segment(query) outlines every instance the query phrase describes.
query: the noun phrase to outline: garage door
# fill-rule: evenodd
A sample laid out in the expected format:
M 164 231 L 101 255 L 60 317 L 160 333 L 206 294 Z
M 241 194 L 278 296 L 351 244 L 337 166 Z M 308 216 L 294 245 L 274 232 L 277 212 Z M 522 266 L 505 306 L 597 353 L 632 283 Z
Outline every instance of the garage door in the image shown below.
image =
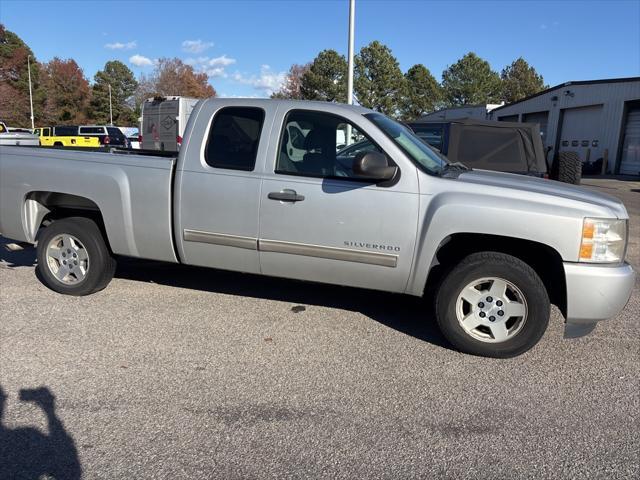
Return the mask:
M 590 106 L 563 110 L 563 116 L 560 140 L 559 151 L 573 151 L 578 153 L 584 163 L 588 157 L 591 163 L 602 157 L 605 146 L 603 144 L 602 132 L 604 129 L 602 123 L 602 105 L 595 105 Z
M 620 174 L 635 175 L 640 175 L 640 108 L 629 109 L 626 121 L 626 126 L 624 135 L 623 148 L 620 169 Z
M 547 147 L 547 137 L 548 117 L 549 111 L 543 111 L 541 112 L 535 112 L 523 114 L 522 121 L 526 123 L 535 123 L 539 124 L 539 127 L 542 138 L 543 144 Z

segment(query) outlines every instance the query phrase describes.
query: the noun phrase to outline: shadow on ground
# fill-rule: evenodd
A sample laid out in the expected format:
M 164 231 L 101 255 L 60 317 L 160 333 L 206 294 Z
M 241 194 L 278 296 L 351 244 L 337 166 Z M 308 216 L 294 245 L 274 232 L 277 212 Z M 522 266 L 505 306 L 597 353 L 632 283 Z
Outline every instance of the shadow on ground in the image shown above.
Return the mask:
M 426 342 L 445 348 L 451 348 L 437 328 L 432 302 L 411 296 L 291 280 L 159 262 L 119 257 L 116 277 L 130 280 L 231 295 L 281 301 L 291 303 L 293 308 L 300 305 L 314 305 L 358 312 L 388 327 Z M 32 266 L 36 264 L 35 249 L 31 247 L 18 251 L 9 251 L 2 245 L 8 241 L 0 236 L 0 260 L 9 267 Z
M 12 267 L 35 266 L 36 262 L 36 250 L 30 246 L 26 246 L 12 251 L 7 245 L 13 245 L 10 240 L 5 239 L 4 237 L 0 236 L 0 261 L 3 261 L 7 267 Z M 0 268 L 4 265 L 0 264 Z
M 56 414 L 55 409 L 55 398 L 48 388 L 44 387 L 33 389 L 20 389 L 19 398 L 22 402 L 31 402 L 41 408 L 46 418 L 48 433 L 42 433 L 39 429 L 28 427 L 7 428 L 3 422 L 3 417 L 7 396 L 0 385 L 0 479 L 29 479 L 53 478 L 57 480 L 73 480 L 81 478 L 81 467 L 75 442 L 65 429 L 63 424 Z

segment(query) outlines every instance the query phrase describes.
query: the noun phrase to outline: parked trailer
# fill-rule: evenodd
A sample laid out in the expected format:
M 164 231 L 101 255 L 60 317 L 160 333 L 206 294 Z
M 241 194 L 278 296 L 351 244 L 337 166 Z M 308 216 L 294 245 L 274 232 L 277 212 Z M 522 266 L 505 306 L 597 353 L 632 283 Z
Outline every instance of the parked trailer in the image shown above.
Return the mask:
M 141 129 L 141 148 L 146 150 L 179 151 L 187 123 L 191 114 L 199 99 L 178 96 L 170 97 L 154 97 L 145 101 L 142 108 Z

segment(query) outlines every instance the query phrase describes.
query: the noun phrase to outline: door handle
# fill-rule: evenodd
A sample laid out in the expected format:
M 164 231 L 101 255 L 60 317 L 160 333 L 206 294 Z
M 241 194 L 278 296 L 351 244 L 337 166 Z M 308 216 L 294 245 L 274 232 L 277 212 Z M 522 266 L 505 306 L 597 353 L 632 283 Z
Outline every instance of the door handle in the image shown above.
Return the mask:
M 271 192 L 268 194 L 268 198 L 274 200 L 289 202 L 295 202 L 302 201 L 306 198 L 302 195 L 298 195 L 295 190 L 288 189 L 284 189 L 278 192 Z

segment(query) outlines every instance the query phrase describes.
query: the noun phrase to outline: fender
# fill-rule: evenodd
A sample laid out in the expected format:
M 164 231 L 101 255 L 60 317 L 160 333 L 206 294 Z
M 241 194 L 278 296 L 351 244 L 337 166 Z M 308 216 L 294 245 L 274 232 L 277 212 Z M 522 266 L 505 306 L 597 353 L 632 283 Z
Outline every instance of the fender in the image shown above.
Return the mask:
M 414 295 L 422 295 L 430 269 L 436 262 L 435 256 L 440 246 L 452 235 L 457 233 L 484 234 L 515 238 L 532 241 L 546 245 L 559 253 L 564 261 L 578 261 L 583 215 L 582 209 L 568 205 L 548 204 L 536 201 L 534 209 L 531 201 L 517 198 L 505 198 L 504 192 L 489 192 L 481 193 L 454 191 L 440 193 L 433 195 L 421 195 L 420 212 L 414 265 L 409 280 L 406 293 Z

